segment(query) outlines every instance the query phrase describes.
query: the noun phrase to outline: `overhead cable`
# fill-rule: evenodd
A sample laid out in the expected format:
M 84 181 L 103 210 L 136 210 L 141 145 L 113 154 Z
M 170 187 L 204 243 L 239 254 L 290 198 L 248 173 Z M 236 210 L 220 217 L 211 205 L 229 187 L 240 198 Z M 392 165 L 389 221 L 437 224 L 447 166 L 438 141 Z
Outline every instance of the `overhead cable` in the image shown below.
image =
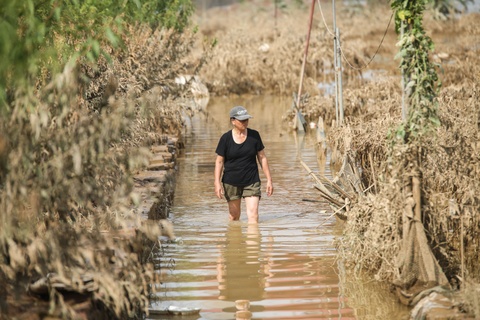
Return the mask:
M 349 67 L 355 70 L 362 70 L 368 67 L 369 65 L 373 60 L 376 56 L 379 51 L 379 50 L 383 43 L 389 28 L 394 15 L 394 13 L 392 13 L 389 20 L 388 24 L 385 30 L 382 38 L 374 54 L 370 59 L 364 66 L 358 67 L 352 65 L 347 58 L 342 47 L 340 43 L 338 45 L 341 54 L 343 58 Z M 327 31 L 331 36 L 335 38 L 335 34 L 329 29 L 325 19 L 321 5 L 320 0 L 317 0 L 322 18 L 322 20 L 325 26 Z

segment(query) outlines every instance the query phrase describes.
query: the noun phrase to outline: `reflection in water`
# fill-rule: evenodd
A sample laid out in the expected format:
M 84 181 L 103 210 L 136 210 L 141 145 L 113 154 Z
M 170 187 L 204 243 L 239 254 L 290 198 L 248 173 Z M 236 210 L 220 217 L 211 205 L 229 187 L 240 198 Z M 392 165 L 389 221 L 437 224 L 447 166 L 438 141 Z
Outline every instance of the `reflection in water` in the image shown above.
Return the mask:
M 410 319 L 409 307 L 399 303 L 385 303 L 385 292 L 388 292 L 387 284 L 382 285 L 376 282 L 366 281 L 372 276 L 357 276 L 346 272 L 345 267 L 341 260 L 338 263 L 339 277 L 342 284 L 342 291 L 349 299 L 349 305 L 356 310 L 357 319 L 367 320 L 386 319 L 405 320 Z
M 264 262 L 261 256 L 261 236 L 259 230 L 258 224 L 248 224 L 245 233 L 243 232 L 244 226 L 236 221 L 232 221 L 228 226 L 225 242 L 221 247 L 220 260 L 217 267 L 218 273 L 218 279 L 220 292 L 219 299 L 230 301 L 242 300 L 255 301 L 262 300 L 264 296 L 265 281 Z

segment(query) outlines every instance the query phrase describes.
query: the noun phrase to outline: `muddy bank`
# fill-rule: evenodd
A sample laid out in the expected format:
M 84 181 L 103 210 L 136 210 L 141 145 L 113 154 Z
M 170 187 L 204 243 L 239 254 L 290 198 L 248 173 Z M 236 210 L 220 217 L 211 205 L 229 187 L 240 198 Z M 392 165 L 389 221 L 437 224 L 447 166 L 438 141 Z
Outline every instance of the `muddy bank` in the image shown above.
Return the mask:
M 141 200 L 137 207 L 135 208 L 140 215 L 152 220 L 168 219 L 169 211 L 173 203 L 175 184 L 176 158 L 180 150 L 185 146 L 180 142 L 182 137 L 169 137 L 166 144 L 151 146 L 152 156 L 149 160 L 149 164 L 143 171 L 139 171 L 134 177 L 135 185 L 134 192 L 138 194 Z
M 173 227 L 167 220 L 169 211 L 172 204 L 175 185 L 175 171 L 176 157 L 183 147 L 180 136 L 169 136 L 165 143 L 151 146 L 152 156 L 147 167 L 137 173 L 134 177 L 135 186 L 133 190 L 138 196 L 138 202 L 131 208 L 142 218 L 136 226 L 132 224 L 123 228 L 114 230 L 104 233 L 105 237 L 115 242 L 126 242 L 137 243 L 136 238 L 142 243 L 134 251 L 147 263 L 149 257 L 144 253 L 155 249 L 155 235 L 162 236 L 162 239 L 171 240 L 175 238 Z M 95 276 L 86 274 L 82 278 L 83 284 L 82 289 L 78 288 L 73 279 L 68 279 L 51 274 L 30 283 L 27 289 L 28 294 L 16 294 L 6 287 L 6 300 L 2 302 L 0 319 L 42 319 L 48 314 L 48 319 L 66 319 L 63 309 L 52 310 L 48 297 L 51 288 L 55 288 L 56 294 L 61 297 L 66 307 L 75 315 L 74 319 L 97 319 L 105 317 L 110 312 L 97 304 L 92 296 L 97 290 Z M 110 246 L 95 253 L 107 257 L 114 263 L 115 258 L 126 254 L 120 246 Z M 145 236 L 147 228 L 153 237 Z
M 16 110 L 28 109 L 27 115 L 14 113 L 10 119 L 2 118 L 0 137 L 7 147 L 0 148 L 2 165 L 0 201 L 2 216 L 0 282 L 4 290 L 0 291 L 1 317 L 7 319 L 21 316 L 27 318 L 44 317 L 75 318 L 77 313 L 84 318 L 124 318 L 145 312 L 148 307 L 148 296 L 157 275 L 150 260 L 151 248 L 158 248 L 159 236 L 171 237 L 168 225 L 148 218 L 165 218 L 171 203 L 174 185 L 175 157 L 181 145 L 178 139 L 183 127 L 182 114 L 193 112 L 191 88 L 175 83 L 175 75 L 188 74 L 180 61 L 185 56 L 192 34 L 177 34 L 168 30 L 156 31 L 146 28 L 135 32 L 136 37 L 126 38 L 124 51 L 111 51 L 111 60 L 101 59 L 96 67 L 89 64 L 67 65 L 59 74 L 55 74 L 44 87 L 39 87 L 34 95 L 13 100 Z M 38 308 L 28 308 L 37 301 Z M 32 104 L 24 107 L 25 100 Z
M 145 266 L 150 265 L 151 252 L 158 250 L 161 246 L 160 241 L 170 241 L 175 239 L 173 227 L 168 221 L 168 214 L 173 202 L 173 196 L 175 187 L 176 165 L 176 157 L 184 147 L 181 135 L 172 135 L 164 137 L 160 143 L 150 146 L 149 151 L 151 155 L 148 161 L 148 165 L 141 168 L 132 176 L 134 185 L 132 192 L 133 196 L 130 209 L 138 219 L 128 220 L 119 228 L 101 231 L 107 245 L 94 246 L 85 241 L 82 244 L 84 250 L 90 250 L 101 259 L 105 259 L 114 267 L 129 254 L 138 255 L 138 260 Z M 1 307 L 0 319 L 43 319 L 48 314 L 49 319 L 65 319 L 65 307 L 77 319 L 97 319 L 107 317 L 115 317 L 108 308 L 99 304 L 95 296 L 99 286 L 98 276 L 102 276 L 103 271 L 92 272 L 87 269 L 83 273 L 80 281 L 50 272 L 47 276 L 27 281 L 26 293 L 6 284 Z M 52 309 L 49 299 L 53 287 L 58 300 L 62 298 L 62 306 Z M 153 271 L 143 271 L 148 275 L 155 279 Z M 176 126 L 181 127 L 183 122 L 177 122 Z M 126 250 L 124 245 L 130 246 L 130 250 Z

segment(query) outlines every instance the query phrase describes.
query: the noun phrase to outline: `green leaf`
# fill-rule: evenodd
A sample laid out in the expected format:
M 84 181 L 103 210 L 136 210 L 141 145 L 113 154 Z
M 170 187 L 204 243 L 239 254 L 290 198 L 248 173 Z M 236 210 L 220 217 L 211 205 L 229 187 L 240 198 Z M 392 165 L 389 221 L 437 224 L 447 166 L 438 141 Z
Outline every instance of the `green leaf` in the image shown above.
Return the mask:
M 119 39 L 115 33 L 113 32 L 111 28 L 106 28 L 106 31 L 105 31 L 107 39 L 110 43 L 112 46 L 117 47 L 119 43 Z
M 92 43 L 92 50 L 95 57 L 98 57 L 100 54 L 100 45 L 98 41 L 97 40 L 93 40 Z
M 407 13 L 405 10 L 402 10 L 398 11 L 397 15 L 400 20 L 403 21 L 406 19 Z

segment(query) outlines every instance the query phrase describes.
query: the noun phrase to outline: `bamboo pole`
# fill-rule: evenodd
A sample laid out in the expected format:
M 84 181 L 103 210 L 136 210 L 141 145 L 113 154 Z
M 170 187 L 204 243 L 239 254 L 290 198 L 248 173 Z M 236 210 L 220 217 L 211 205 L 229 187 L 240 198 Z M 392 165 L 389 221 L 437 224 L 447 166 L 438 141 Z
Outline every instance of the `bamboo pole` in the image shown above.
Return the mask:
M 415 168 L 415 173 L 413 177 L 412 178 L 412 191 L 413 197 L 415 201 L 414 214 L 414 219 L 418 221 L 422 221 L 421 206 L 421 198 L 420 179 L 418 175 L 418 168 Z
M 303 166 L 309 175 L 313 175 L 312 176 L 316 182 L 324 188 L 329 193 L 327 189 L 326 189 L 321 181 L 313 172 L 303 160 L 300 160 L 301 165 Z
M 339 199 L 335 198 L 334 197 L 322 184 L 314 184 L 314 186 L 316 189 L 320 191 L 321 195 L 324 199 L 337 206 L 338 207 L 340 207 L 344 205 L 345 204 L 343 199 Z
M 278 10 L 278 6 L 277 1 L 279 0 L 274 0 L 274 28 L 276 33 L 277 29 L 277 22 Z
M 464 226 L 463 213 L 460 213 L 461 232 L 460 235 L 461 261 L 461 278 L 462 276 L 461 283 L 461 288 L 465 289 L 465 268 L 464 245 Z
M 401 78 L 402 98 L 402 120 L 405 122 L 407 118 L 407 109 L 405 95 L 405 75 L 403 69 L 402 70 Z M 401 38 L 403 41 L 404 33 L 404 28 L 405 28 L 403 20 L 402 19 L 401 26 Z
M 299 110 L 301 97 L 304 78 L 305 68 L 308 52 L 311 31 L 316 0 L 312 0 L 312 2 L 310 12 L 309 22 L 307 36 L 306 42 L 303 59 L 301 70 L 299 87 L 296 99 L 296 106 L 297 116 L 300 111 Z
M 312 176 L 317 183 L 313 186 L 321 192 L 323 198 L 324 198 L 328 201 L 340 207 L 344 205 L 344 201 L 343 199 L 339 199 L 333 194 L 328 190 L 320 178 L 316 176 L 313 172 L 308 166 L 308 165 L 301 160 L 300 161 L 300 162 L 307 172 L 308 174 Z M 326 180 L 330 183 L 328 179 Z M 348 197 L 345 198 L 349 199 Z

